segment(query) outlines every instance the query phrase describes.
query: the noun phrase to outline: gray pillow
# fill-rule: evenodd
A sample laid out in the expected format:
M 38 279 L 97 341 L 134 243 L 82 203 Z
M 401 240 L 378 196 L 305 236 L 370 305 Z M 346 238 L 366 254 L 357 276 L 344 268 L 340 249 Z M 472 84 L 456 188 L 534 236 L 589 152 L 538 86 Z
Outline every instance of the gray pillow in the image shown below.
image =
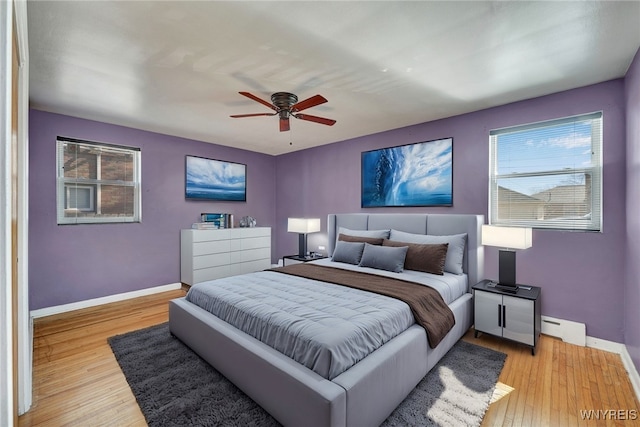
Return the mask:
M 363 254 L 359 265 L 362 267 L 369 267 L 398 273 L 402 272 L 404 268 L 404 264 L 408 248 L 408 246 L 400 247 L 386 247 L 373 245 L 365 243 Z
M 388 239 L 390 234 L 390 229 L 380 230 L 356 230 L 348 229 L 343 227 L 339 227 L 338 235 L 342 234 L 352 236 Z
M 347 263 L 351 264 L 358 265 L 361 259 L 363 252 L 365 243 L 361 242 L 354 242 L 338 241 L 335 248 L 332 259 L 333 261 Z
M 382 244 L 385 239 L 381 238 L 366 237 L 356 236 L 352 236 L 343 234 L 339 234 L 338 240 L 342 241 L 353 242 L 358 242 L 369 243 L 375 245 L 382 245 Z
M 463 274 L 463 261 L 466 243 L 467 233 L 452 235 L 423 235 L 404 232 L 392 229 L 390 233 L 390 240 L 399 241 L 408 243 L 427 244 L 433 244 L 448 243 L 448 247 L 447 252 L 444 269 L 445 271 L 456 274 Z

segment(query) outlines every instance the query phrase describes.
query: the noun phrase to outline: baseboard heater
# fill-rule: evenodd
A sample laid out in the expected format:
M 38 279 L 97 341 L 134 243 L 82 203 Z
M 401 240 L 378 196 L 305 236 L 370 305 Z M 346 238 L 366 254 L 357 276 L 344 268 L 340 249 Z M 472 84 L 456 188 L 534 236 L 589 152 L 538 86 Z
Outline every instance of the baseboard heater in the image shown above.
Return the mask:
M 568 343 L 582 346 L 586 345 L 586 324 L 545 316 L 541 316 L 542 323 L 541 326 L 541 333 L 562 339 L 563 341 Z

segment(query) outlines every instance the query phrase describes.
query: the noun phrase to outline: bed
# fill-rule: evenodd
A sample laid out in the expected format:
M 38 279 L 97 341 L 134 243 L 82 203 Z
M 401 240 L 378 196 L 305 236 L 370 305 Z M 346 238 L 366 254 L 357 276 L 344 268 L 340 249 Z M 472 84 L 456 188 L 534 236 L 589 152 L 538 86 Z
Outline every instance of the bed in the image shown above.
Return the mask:
M 480 243 L 480 231 L 484 218 L 479 215 L 407 214 L 332 214 L 327 217 L 328 255 L 339 255 L 347 245 L 337 238 L 341 235 L 364 235 L 381 230 L 390 230 L 390 240 L 422 244 L 421 236 L 464 236 L 459 273 L 445 273 L 439 280 L 448 278 L 464 288 L 443 297 L 455 320 L 454 325 L 434 346 L 424 327 L 411 322 L 407 328 L 384 339 L 383 343 L 372 352 L 351 365 L 334 368 L 332 362 L 308 365 L 305 360 L 297 361 L 261 341 L 246 333 L 184 297 L 170 302 L 169 312 L 171 332 L 218 370 L 285 426 L 375 426 L 381 424 L 422 378 L 464 334 L 472 324 L 473 308 L 470 287 L 483 278 L 483 249 Z M 261 272 L 235 277 L 232 281 L 268 280 L 275 284 L 273 277 L 281 277 L 283 283 L 291 280 L 290 275 L 279 272 Z M 343 270 L 357 270 L 361 268 L 345 263 L 335 263 L 331 259 L 317 262 L 316 270 L 336 267 L 340 264 Z M 221 287 L 225 284 L 218 280 L 207 284 L 208 287 Z M 378 273 L 376 269 L 370 269 L 369 273 Z M 307 278 L 298 278 L 304 281 L 315 280 Z M 389 277 L 395 274 L 383 272 Z M 318 286 L 327 284 L 314 282 Z

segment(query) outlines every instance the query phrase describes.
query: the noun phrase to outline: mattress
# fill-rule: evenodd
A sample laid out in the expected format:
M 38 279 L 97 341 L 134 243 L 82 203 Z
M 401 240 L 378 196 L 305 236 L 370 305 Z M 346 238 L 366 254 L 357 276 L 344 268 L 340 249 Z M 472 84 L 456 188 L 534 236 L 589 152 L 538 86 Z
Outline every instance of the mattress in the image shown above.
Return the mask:
M 189 291 L 186 299 L 307 367 L 327 379 L 332 379 L 405 330 L 415 322 L 408 305 L 400 300 L 368 292 L 271 271 L 264 271 L 195 284 Z

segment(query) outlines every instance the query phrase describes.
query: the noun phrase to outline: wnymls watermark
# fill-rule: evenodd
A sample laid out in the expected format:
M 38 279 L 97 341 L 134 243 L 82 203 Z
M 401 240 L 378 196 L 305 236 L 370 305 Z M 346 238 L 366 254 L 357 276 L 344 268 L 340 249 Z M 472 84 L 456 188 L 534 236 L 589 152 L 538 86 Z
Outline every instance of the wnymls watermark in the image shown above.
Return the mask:
M 586 409 L 584 410 L 580 410 L 580 416 L 582 420 L 608 420 L 631 421 L 639 419 L 639 411 L 635 409 Z

